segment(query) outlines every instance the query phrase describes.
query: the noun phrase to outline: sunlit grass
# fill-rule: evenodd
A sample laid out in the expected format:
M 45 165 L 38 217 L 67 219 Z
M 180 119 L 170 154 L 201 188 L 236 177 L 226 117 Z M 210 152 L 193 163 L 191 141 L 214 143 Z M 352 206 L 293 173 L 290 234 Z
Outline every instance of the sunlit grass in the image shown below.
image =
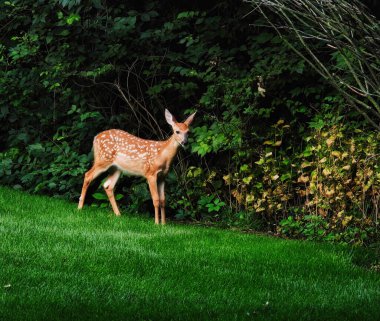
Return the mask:
M 284 240 L 262 236 L 241 234 L 236 232 L 177 225 L 155 226 L 153 220 L 125 215 L 118 219 L 107 209 L 86 208 L 80 212 L 76 210 L 76 204 L 50 198 L 34 196 L 0 187 L 0 320 L 380 320 L 380 275 L 353 265 L 347 250 L 327 244 Z

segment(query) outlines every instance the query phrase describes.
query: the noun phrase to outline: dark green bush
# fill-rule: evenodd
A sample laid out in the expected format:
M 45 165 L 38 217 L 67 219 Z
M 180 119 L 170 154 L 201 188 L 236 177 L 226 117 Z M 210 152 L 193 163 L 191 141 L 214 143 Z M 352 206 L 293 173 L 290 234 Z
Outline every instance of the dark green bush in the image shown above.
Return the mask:
M 247 5 L 227 1 L 202 4 L 192 3 L 179 5 L 175 2 L 146 2 L 108 3 L 101 1 L 14 1 L 0 2 L 0 22 L 2 29 L 0 52 L 0 183 L 31 191 L 76 200 L 79 195 L 84 172 L 91 166 L 91 147 L 94 134 L 109 128 L 120 128 L 144 138 L 163 139 L 170 134 L 162 112 L 168 107 L 179 119 L 194 111 L 198 110 L 188 148 L 180 153 L 168 178 L 167 190 L 169 215 L 182 219 L 205 220 L 231 226 L 258 228 L 275 231 L 291 236 L 365 242 L 374 237 L 378 216 L 380 175 L 376 158 L 379 154 L 378 134 L 369 132 L 367 125 L 358 115 L 346 108 L 344 100 L 274 33 L 263 27 L 251 27 L 263 23 L 262 17 L 252 14 L 242 19 L 252 9 Z M 130 177 L 121 179 L 118 190 L 121 206 L 136 212 L 148 212 L 152 209 L 149 194 L 143 179 Z M 97 180 L 87 202 L 104 206 L 107 202 L 96 189 L 99 184 Z M 327 142 L 334 135 L 334 147 Z M 325 157 L 327 162 L 318 162 Z M 329 196 L 334 189 L 334 198 Z

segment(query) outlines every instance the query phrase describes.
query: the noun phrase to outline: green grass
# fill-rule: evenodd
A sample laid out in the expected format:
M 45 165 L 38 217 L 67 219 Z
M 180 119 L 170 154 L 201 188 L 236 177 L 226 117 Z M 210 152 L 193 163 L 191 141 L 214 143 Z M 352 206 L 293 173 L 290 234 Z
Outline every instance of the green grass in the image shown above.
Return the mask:
M 34 196 L 0 187 L 0 320 L 357 320 L 380 320 L 380 274 L 353 265 L 347 250 L 328 244 L 285 240 L 216 229 L 177 225 L 155 226 L 152 220 L 127 215 L 117 218 L 107 209 L 86 208 L 80 212 L 76 210 L 76 204 L 51 198 Z

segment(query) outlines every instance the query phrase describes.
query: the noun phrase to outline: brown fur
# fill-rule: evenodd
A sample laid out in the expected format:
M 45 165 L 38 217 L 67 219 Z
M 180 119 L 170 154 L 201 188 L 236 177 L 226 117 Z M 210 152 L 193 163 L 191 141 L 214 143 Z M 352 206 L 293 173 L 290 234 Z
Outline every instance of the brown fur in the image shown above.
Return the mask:
M 148 182 L 155 211 L 155 223 L 159 224 L 159 207 L 161 211 L 161 222 L 165 225 L 165 204 L 164 181 L 174 157 L 177 153 L 179 146 L 186 142 L 190 124 L 194 117 L 195 113 L 189 116 L 184 123 L 180 123 L 176 122 L 173 116 L 165 109 L 165 115 L 168 122 L 173 127 L 173 134 L 168 140 L 162 141 L 145 140 L 118 129 L 112 129 L 99 133 L 94 139 L 93 145 L 94 149 L 94 162 L 93 166 L 85 175 L 82 191 L 78 206 L 79 210 L 83 207 L 84 201 L 88 187 L 93 179 L 113 166 L 117 168 L 115 172 L 108 176 L 103 186 L 109 199 L 115 214 L 120 215 L 113 191 L 121 172 L 146 177 Z

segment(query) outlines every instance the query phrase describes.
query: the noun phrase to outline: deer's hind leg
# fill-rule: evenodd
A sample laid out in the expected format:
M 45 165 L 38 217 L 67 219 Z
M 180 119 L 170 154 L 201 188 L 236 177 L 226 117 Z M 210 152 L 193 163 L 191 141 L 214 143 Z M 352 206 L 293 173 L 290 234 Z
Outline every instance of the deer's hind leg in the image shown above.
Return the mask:
M 85 174 L 82 190 L 80 198 L 79 197 L 78 209 L 82 209 L 84 204 L 84 202 L 86 195 L 87 190 L 91 182 L 98 176 L 102 173 L 106 171 L 112 164 L 112 162 L 108 161 L 98 161 L 100 162 L 95 162 L 92 168 L 87 172 Z
M 112 207 L 113 211 L 117 216 L 121 215 L 116 202 L 114 195 L 114 188 L 120 176 L 121 172 L 120 170 L 116 170 L 113 174 L 109 175 L 103 185 L 105 191 L 108 197 Z

